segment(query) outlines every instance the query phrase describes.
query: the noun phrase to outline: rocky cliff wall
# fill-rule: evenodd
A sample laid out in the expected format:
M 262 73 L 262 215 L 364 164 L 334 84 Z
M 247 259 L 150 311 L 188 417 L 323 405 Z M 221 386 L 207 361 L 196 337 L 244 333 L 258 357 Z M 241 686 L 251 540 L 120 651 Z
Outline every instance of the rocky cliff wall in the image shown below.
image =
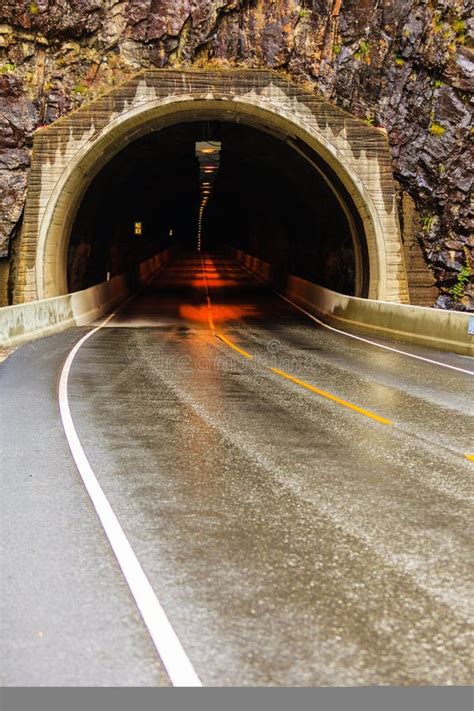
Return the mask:
M 50 0 L 3 0 L 0 18 L 0 255 L 13 254 L 22 214 L 33 135 L 36 127 L 47 124 L 145 67 L 210 66 L 270 67 L 283 73 L 373 125 L 386 127 L 392 149 L 394 174 L 400 187 L 400 214 L 414 293 L 418 278 L 419 302 L 426 301 L 445 308 L 473 309 L 472 260 L 472 215 L 469 201 L 474 153 L 472 145 L 473 29 L 468 0 L 299 0 Z

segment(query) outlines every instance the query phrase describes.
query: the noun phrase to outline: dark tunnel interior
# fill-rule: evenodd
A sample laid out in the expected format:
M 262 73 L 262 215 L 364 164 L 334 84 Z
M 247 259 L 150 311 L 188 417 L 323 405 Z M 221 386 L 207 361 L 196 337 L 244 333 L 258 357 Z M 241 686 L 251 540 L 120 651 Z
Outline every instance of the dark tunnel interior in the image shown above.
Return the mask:
M 117 274 L 129 271 L 139 262 L 171 245 L 190 251 L 196 250 L 200 199 L 199 163 L 195 153 L 196 141 L 221 141 L 219 165 L 208 202 L 203 213 L 202 228 L 203 249 L 209 253 L 220 253 L 227 244 L 272 263 L 275 272 L 281 278 L 290 273 L 343 293 L 354 294 L 355 262 L 353 243 L 348 221 L 333 192 L 312 165 L 290 145 L 270 134 L 242 124 L 221 121 L 181 123 L 149 133 L 122 149 L 92 180 L 78 210 L 71 234 L 68 255 L 68 291 L 84 289 Z

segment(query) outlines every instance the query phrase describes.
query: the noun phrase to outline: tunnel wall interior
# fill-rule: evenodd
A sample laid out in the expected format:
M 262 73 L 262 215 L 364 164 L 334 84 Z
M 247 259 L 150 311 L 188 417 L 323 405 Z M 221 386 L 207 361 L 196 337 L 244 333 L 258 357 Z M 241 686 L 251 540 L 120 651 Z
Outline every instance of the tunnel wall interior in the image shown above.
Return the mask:
M 79 208 L 71 233 L 68 252 L 68 292 L 76 291 L 100 282 L 110 276 L 128 272 L 137 264 L 179 241 L 184 242 L 188 234 L 195 234 L 199 194 L 196 162 L 193 155 L 194 145 L 185 131 L 176 126 L 171 141 L 168 131 L 157 131 L 134 142 L 114 157 L 97 175 L 89 186 Z
M 222 145 L 219 168 L 203 218 L 203 249 L 209 252 L 220 252 L 227 244 L 272 263 L 276 280 L 281 282 L 291 273 L 345 294 L 355 294 L 356 270 L 353 230 L 335 194 L 311 163 L 285 142 L 270 134 L 245 125 L 228 121 L 190 121 L 153 131 L 131 143 L 119 153 L 98 173 L 89 186 L 78 210 L 71 234 L 68 253 L 68 289 L 75 291 L 103 281 L 107 274 L 112 276 L 128 271 L 133 265 L 172 244 L 190 252 L 195 250 L 199 207 L 199 167 L 195 152 L 196 142 L 205 140 L 220 141 Z

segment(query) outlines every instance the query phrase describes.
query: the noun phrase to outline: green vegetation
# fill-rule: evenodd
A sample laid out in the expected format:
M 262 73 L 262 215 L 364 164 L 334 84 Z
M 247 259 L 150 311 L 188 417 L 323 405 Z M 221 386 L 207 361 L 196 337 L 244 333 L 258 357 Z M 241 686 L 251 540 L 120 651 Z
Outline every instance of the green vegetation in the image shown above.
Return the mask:
M 374 115 L 370 114 L 363 120 L 364 123 L 369 126 L 373 126 L 375 121 L 375 119 Z
M 298 17 L 299 19 L 303 19 L 308 18 L 311 14 L 311 10 L 307 8 L 303 8 L 299 7 L 298 10 Z
M 395 65 L 398 66 L 402 66 L 405 64 L 405 60 L 399 55 L 396 55 L 395 60 Z
M 340 53 L 342 48 L 340 44 L 336 44 L 335 46 L 334 44 L 333 51 L 334 53 L 337 57 Z
M 459 19 L 455 21 L 454 21 L 452 25 L 453 30 L 457 36 L 464 35 L 466 30 L 466 24 L 464 20 Z
M 11 73 L 15 71 L 15 64 L 8 62 L 0 66 L 0 74 Z
M 456 38 L 456 43 L 463 45 L 466 40 L 466 33 L 467 27 L 464 21 L 459 19 L 452 23 L 452 30 L 454 31 Z
M 34 2 L 31 2 L 28 7 L 28 10 L 30 14 L 35 15 L 39 13 L 39 9 L 38 5 Z
M 434 87 L 436 88 L 440 88 L 442 85 L 443 84 L 441 80 L 437 79 L 434 82 Z
M 83 84 L 78 84 L 73 87 L 73 92 L 77 94 L 84 94 L 88 92 L 89 91 L 88 87 Z
M 422 218 L 422 228 L 424 232 L 429 232 L 431 228 L 434 219 L 434 215 L 427 215 Z
M 436 123 L 437 122 L 432 122 L 430 125 L 428 130 L 431 135 L 439 137 L 444 135 L 446 132 L 446 128 L 441 125 Z
M 467 248 L 465 248 L 466 264 L 462 268 L 458 274 L 457 279 L 455 285 L 451 288 L 450 293 L 456 300 L 460 300 L 464 297 L 465 293 L 465 289 L 470 280 L 471 274 L 471 270 Z
M 367 56 L 370 50 L 370 44 L 369 42 L 364 40 L 360 42 L 359 46 L 354 55 L 357 59 L 362 59 L 362 58 Z
M 457 44 L 464 44 L 466 39 L 467 23 L 459 17 L 452 19 L 453 15 L 449 13 L 444 18 L 440 12 L 435 12 L 433 16 L 434 24 L 434 31 L 437 33 L 442 33 L 444 39 L 449 40 L 455 36 L 455 41 L 450 43 L 447 48 L 454 52 Z

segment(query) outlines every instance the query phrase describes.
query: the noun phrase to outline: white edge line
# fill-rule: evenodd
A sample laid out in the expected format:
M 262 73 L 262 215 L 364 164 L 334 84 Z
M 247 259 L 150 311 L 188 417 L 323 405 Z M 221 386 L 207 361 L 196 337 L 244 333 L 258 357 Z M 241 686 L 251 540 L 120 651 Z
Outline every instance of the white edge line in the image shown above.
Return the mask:
M 327 324 L 279 292 L 270 287 L 272 291 L 282 299 L 320 325 L 327 329 L 348 337 L 355 339 L 386 350 L 398 353 L 415 359 L 420 360 L 443 367 L 458 371 L 473 376 L 474 372 L 465 369 L 425 357 L 400 350 L 396 348 L 384 345 L 331 326 Z M 269 287 L 268 283 L 248 269 L 237 260 L 235 260 L 242 268 L 259 281 Z
M 186 687 L 201 687 L 202 684 L 155 593 L 89 463 L 74 426 L 70 410 L 68 396 L 68 377 L 74 358 L 84 342 L 105 325 L 115 316 L 118 310 L 132 299 L 128 300 L 108 316 L 104 321 L 81 338 L 70 352 L 62 369 L 59 384 L 59 403 L 62 423 L 70 449 L 78 470 L 131 592 L 154 644 L 173 686 Z

